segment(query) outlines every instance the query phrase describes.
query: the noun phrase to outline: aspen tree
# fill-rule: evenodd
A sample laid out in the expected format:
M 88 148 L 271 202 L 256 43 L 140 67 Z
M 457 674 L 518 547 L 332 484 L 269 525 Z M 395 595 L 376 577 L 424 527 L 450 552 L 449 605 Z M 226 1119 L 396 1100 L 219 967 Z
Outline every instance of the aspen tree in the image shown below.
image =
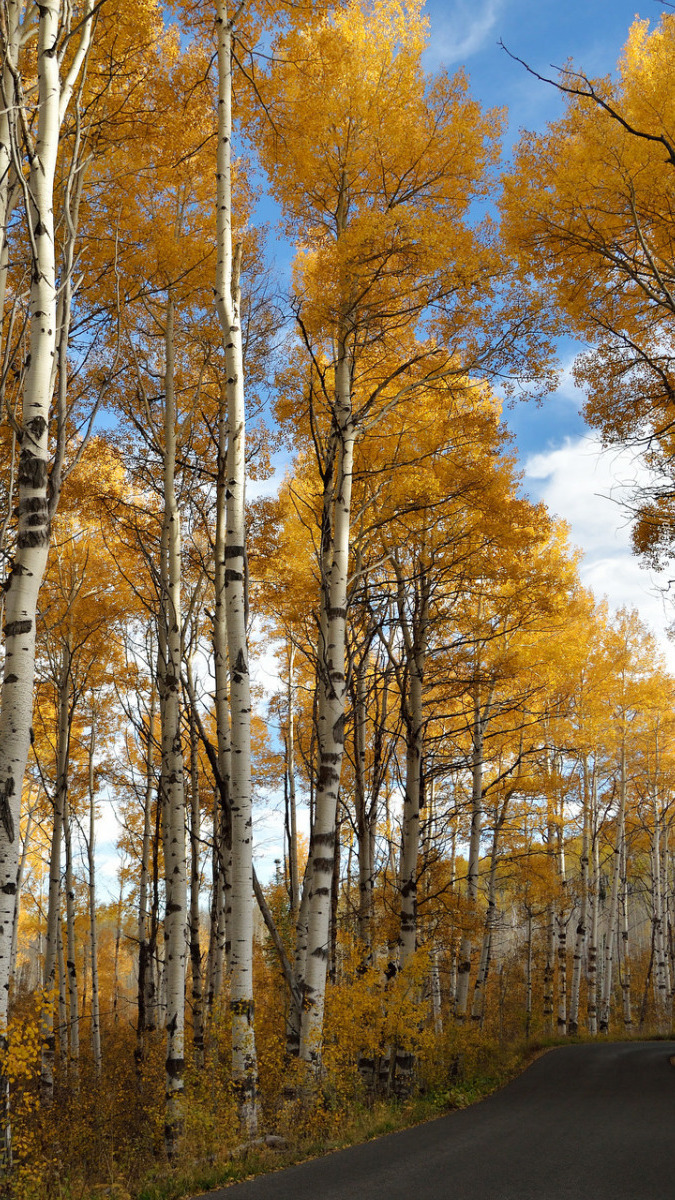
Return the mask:
M 575 377 L 587 391 L 586 416 L 606 444 L 634 446 L 653 470 L 653 482 L 637 485 L 631 504 L 635 547 L 655 565 L 668 561 L 673 533 L 672 492 L 673 409 L 672 328 L 675 299 L 673 292 L 673 242 L 670 199 L 674 169 L 672 59 L 675 40 L 675 15 L 665 11 L 653 29 L 645 19 L 635 19 L 614 76 L 595 80 L 571 65 L 549 80 L 565 97 L 566 111 L 541 134 L 524 133 L 516 150 L 514 171 L 505 180 L 503 232 L 511 245 L 517 246 L 525 273 L 535 278 L 558 320 L 590 348 L 575 361 Z
M 99 1002 L 98 929 L 96 905 L 95 834 L 96 807 L 95 800 L 95 771 L 94 758 L 96 746 L 96 728 L 97 704 L 93 697 L 90 712 L 90 735 L 88 759 L 89 829 L 86 846 L 88 863 L 89 933 L 90 943 L 91 973 L 91 1034 L 93 1058 L 96 1077 L 100 1077 L 102 1068 L 100 1008 Z
M 235 255 L 232 242 L 232 48 L 233 26 L 226 4 L 219 0 L 216 5 L 216 25 L 218 45 L 218 103 L 216 304 L 222 331 L 226 365 L 227 427 L 227 524 L 224 549 L 227 638 L 230 685 L 230 800 L 232 839 L 230 1001 L 232 1017 L 233 1079 L 238 1096 L 242 1123 L 249 1136 L 255 1136 L 258 1122 L 257 1077 L 252 968 L 252 888 L 251 702 L 247 634 L 245 499 L 245 445 L 246 427 L 242 346 L 240 270 L 241 246 Z
M 25 373 L 21 422 L 16 431 L 20 446 L 18 481 L 18 534 L 11 567 L 5 586 L 5 662 L 0 703 L 0 794 L 2 798 L 0 832 L 0 1037 L 5 1043 L 18 850 L 19 805 L 30 741 L 35 657 L 35 628 L 38 594 L 47 559 L 50 524 L 59 491 L 59 462 L 49 491 L 49 429 L 59 337 L 68 329 L 62 308 L 62 330 L 58 327 L 55 222 L 55 184 L 60 132 L 91 45 L 94 0 L 86 0 L 75 48 L 62 79 L 63 35 L 71 32 L 71 14 L 59 0 L 46 0 L 38 9 L 36 36 L 37 87 L 35 140 L 29 130 L 21 50 L 22 20 L 26 11 L 23 4 L 9 3 L 2 35 L 2 122 L 0 136 L 0 298 L 4 317 L 7 258 L 7 224 L 17 191 L 22 197 L 30 267 L 29 326 L 29 364 Z M 5 1167 L 11 1162 L 10 1128 L 6 1111 L 3 1123 L 3 1156 Z M 7 1109 L 7 1082 L 2 1080 L 3 1107 Z
M 330 892 L 336 845 L 336 808 L 343 757 L 347 675 L 345 660 L 354 453 L 359 439 L 393 408 L 430 381 L 457 372 L 468 326 L 455 324 L 451 350 L 432 339 L 419 344 L 412 336 L 429 304 L 457 294 L 457 269 L 470 243 L 478 258 L 483 252 L 464 223 L 470 196 L 481 193 L 494 151 L 494 116 L 486 120 L 466 97 L 462 80 L 438 80 L 427 88 L 418 66 L 425 33 L 418 6 L 380 5 L 375 12 L 356 2 L 312 28 L 301 29 L 279 42 L 279 56 L 298 66 L 275 71 L 263 91 L 275 125 L 262 133 L 264 160 L 291 227 L 303 246 L 296 268 L 295 301 L 300 333 L 312 369 L 305 397 L 323 491 L 317 546 L 321 601 L 319 613 L 316 800 L 311 841 L 301 1056 L 319 1067 L 330 921 Z M 453 131 L 459 125 L 472 132 L 459 157 Z M 347 93 L 340 83 L 344 72 L 354 83 Z M 447 207 L 442 224 L 435 217 L 442 202 Z M 416 184 L 405 185 L 411 171 Z

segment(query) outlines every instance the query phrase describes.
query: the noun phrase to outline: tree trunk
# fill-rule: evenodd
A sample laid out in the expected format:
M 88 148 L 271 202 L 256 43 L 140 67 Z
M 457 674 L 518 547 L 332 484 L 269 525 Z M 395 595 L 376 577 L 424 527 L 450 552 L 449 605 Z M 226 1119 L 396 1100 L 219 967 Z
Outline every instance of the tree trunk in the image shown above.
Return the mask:
M 160 701 L 162 755 L 162 802 L 165 881 L 164 954 L 166 1008 L 166 1086 L 165 1147 L 168 1158 L 173 1161 L 178 1151 L 183 1125 L 185 983 L 186 948 L 185 943 L 187 889 L 186 884 L 185 813 L 180 694 L 182 635 L 181 592 L 181 542 L 180 519 L 175 490 L 176 434 L 176 410 L 174 390 L 174 318 L 173 299 L 170 292 L 167 298 L 165 334 L 165 368 L 163 492 L 164 509 L 161 550 L 161 600 L 159 632 L 158 686 Z
M 617 941 L 619 890 L 621 871 L 621 862 L 625 823 L 626 789 L 625 749 L 622 745 L 621 754 L 619 787 L 620 793 L 619 809 L 617 817 L 617 842 L 614 861 L 605 952 L 604 972 L 600 1012 L 599 1029 L 601 1033 L 609 1033 L 612 984 L 613 980 L 613 967 Z
M 472 923 L 475 919 L 478 894 L 480 851 L 483 809 L 483 795 L 484 723 L 481 711 L 479 687 L 476 683 L 474 690 L 474 702 L 472 740 L 472 814 L 467 873 L 467 886 L 468 918 Z M 455 1013 L 458 1020 L 464 1020 L 467 1014 L 473 940 L 471 926 L 463 932 L 460 946 Z
M 66 903 L 67 957 L 66 961 L 69 1011 L 69 1072 L 72 1089 L 77 1092 L 79 1088 L 79 1016 L 78 993 L 75 941 L 75 890 L 72 857 L 72 837 L 70 805 L 67 792 L 64 796 L 65 885 Z
M 199 906 L 201 877 L 200 866 L 200 837 L 201 823 L 199 777 L 198 735 L 194 712 L 190 706 L 189 718 L 190 738 L 190 845 L 191 852 L 190 895 L 190 952 L 191 974 L 192 1025 L 195 1066 L 200 1070 L 204 1065 L 204 1042 L 202 996 L 202 971 L 200 937 L 200 913 Z
M 231 154 L 232 122 L 232 26 L 225 3 L 218 0 L 216 10 L 218 49 L 217 273 L 216 278 L 216 301 L 224 342 L 227 376 L 228 447 L 227 454 L 227 524 L 225 544 L 225 585 L 230 692 L 230 720 L 231 754 L 230 797 L 232 829 L 231 944 L 230 986 L 232 1025 L 232 1072 L 242 1125 L 249 1137 L 254 1137 L 258 1126 L 258 1077 L 255 1039 L 252 964 L 253 910 L 251 751 L 251 705 L 247 634 L 246 538 L 245 529 L 245 409 L 239 276 L 240 246 L 236 264 L 233 260 Z
M 44 974 L 44 1000 L 41 1017 L 41 1043 L 40 1102 L 43 1107 L 51 1107 L 54 1096 L 54 1060 L 55 1046 L 53 1018 L 57 987 L 58 943 L 60 924 L 61 874 L 61 850 L 66 802 L 68 762 L 69 753 L 71 672 L 69 645 L 65 642 L 62 648 L 61 670 L 58 691 L 58 720 L 57 771 L 50 856 L 48 906 Z
M 588 951 L 587 1006 L 587 1025 L 589 1034 L 594 1037 L 597 1033 L 598 997 L 598 955 L 600 870 L 599 853 L 599 831 L 597 827 L 597 769 L 594 764 L 591 799 L 591 840 L 593 859 L 593 868 L 591 890 L 591 922 Z
M 590 791 L 588 761 L 588 756 L 584 755 L 582 760 L 583 780 L 583 817 L 580 871 L 580 909 L 576 932 L 570 1001 L 569 1022 L 569 1033 L 574 1036 L 578 1031 L 579 998 L 583 961 L 587 936 L 589 855 L 590 803 Z
M 102 1065 L 99 995 L 98 956 L 98 936 L 96 906 L 95 849 L 95 791 L 94 758 L 96 729 L 95 714 L 92 707 L 89 753 L 88 787 L 89 793 L 89 835 L 87 847 L 88 857 L 88 877 L 90 944 L 91 968 L 91 1028 L 92 1050 L 96 1078 L 100 1078 Z
M 346 348 L 340 345 L 336 378 L 336 411 L 340 420 L 337 455 L 334 505 L 331 484 L 324 496 L 323 535 L 321 562 L 320 637 L 318 657 L 318 745 L 319 763 L 311 844 L 311 866 L 300 1056 L 318 1069 L 320 1064 L 330 919 L 330 896 L 335 850 L 336 815 L 344 748 L 346 627 L 349 545 L 353 462 L 355 435 L 351 420 L 350 377 Z
M 149 1028 L 154 1028 L 154 996 L 153 965 L 148 925 L 149 921 L 148 900 L 150 881 L 150 859 L 152 824 L 152 801 L 155 785 L 154 766 L 153 762 L 154 754 L 155 690 L 152 686 L 146 731 L 145 756 L 145 789 L 143 803 L 143 831 L 141 849 L 138 908 L 138 972 L 137 995 L 137 1021 L 135 1058 L 137 1071 L 140 1072 L 146 1053 L 146 1033 Z

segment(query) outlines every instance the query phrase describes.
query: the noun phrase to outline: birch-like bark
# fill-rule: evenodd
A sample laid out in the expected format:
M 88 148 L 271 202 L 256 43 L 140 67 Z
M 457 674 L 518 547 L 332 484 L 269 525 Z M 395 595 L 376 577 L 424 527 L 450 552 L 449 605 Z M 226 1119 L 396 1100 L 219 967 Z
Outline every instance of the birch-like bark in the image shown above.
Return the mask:
M 417 879 L 422 791 L 423 715 L 423 691 L 428 625 L 428 588 L 426 574 L 422 567 L 418 566 L 412 619 L 408 618 L 405 602 L 406 581 L 394 555 L 394 566 L 397 576 L 398 616 L 405 649 L 406 669 L 404 675 L 407 686 L 402 697 L 402 705 L 406 737 L 406 772 L 401 834 L 399 874 L 400 904 L 399 963 L 402 969 L 415 952 L 417 941 Z
M 247 633 L 247 609 L 245 519 L 245 440 L 246 434 L 239 270 L 233 257 L 231 152 L 232 126 L 232 25 L 225 2 L 216 0 L 216 24 L 218 43 L 217 245 L 216 302 L 222 330 L 226 362 L 228 435 L 227 462 L 227 524 L 225 544 L 225 585 L 230 693 L 230 727 L 231 749 L 230 801 L 232 837 L 230 1000 L 232 1020 L 232 1071 L 242 1125 L 249 1137 L 255 1136 L 258 1123 L 258 1078 L 255 1040 L 252 966 L 253 918 L 251 737 L 251 707 Z
M 497 915 L 496 896 L 496 877 L 499 849 L 499 837 L 505 821 L 509 802 L 508 793 L 500 808 L 496 808 L 490 859 L 487 906 L 480 960 L 475 983 L 471 1014 L 472 1021 L 482 1023 L 484 1019 L 485 1001 L 493 933 Z
M 67 954 L 66 964 L 69 1014 L 69 1073 L 72 1086 L 77 1093 L 79 1085 L 79 1018 L 78 989 L 75 942 L 75 888 L 73 866 L 71 810 L 67 790 L 64 795 L 64 813 L 65 881 Z
M 651 857 L 652 861 L 653 948 L 656 964 L 655 976 L 657 1024 L 659 1030 L 663 1030 L 667 1019 L 670 999 L 670 984 L 665 933 L 664 907 L 662 881 L 661 824 L 661 816 L 658 792 L 655 784 L 652 800 L 652 811 L 653 815 Z
M 189 716 L 190 744 L 190 917 L 189 927 L 191 974 L 192 1032 L 195 1064 L 200 1070 L 204 1065 L 203 993 L 200 936 L 200 911 L 199 907 L 201 878 L 200 865 L 200 845 L 201 819 L 199 777 L 198 734 L 194 712 L 190 705 Z M 188 662 L 188 673 L 192 667 Z
M 617 816 L 617 841 L 613 868 L 604 961 L 604 967 L 599 1024 L 599 1031 L 606 1034 L 609 1030 L 613 969 L 617 946 L 619 891 L 621 872 L 621 862 L 625 823 L 626 791 L 626 773 L 625 748 L 622 744 L 620 762 L 619 791 L 619 808 Z
M 41 1015 L 41 1044 L 40 1101 L 43 1108 L 52 1107 L 54 1093 L 54 1065 L 55 1043 L 53 1019 L 57 985 L 61 983 L 57 979 L 60 927 L 61 876 L 61 845 L 64 827 L 68 778 L 71 690 L 72 682 L 69 642 L 64 641 L 62 651 L 57 703 L 58 723 L 57 750 L 57 768 L 50 856 L 48 905 L 44 973 L 44 998 Z
M 364 654 L 355 664 L 353 676 L 354 704 L 353 736 L 354 740 L 354 800 L 358 847 L 358 935 L 366 964 L 372 960 L 372 924 L 374 869 L 372 858 L 373 841 L 367 816 L 366 757 L 367 717 L 366 698 L 366 658 Z
M 430 956 L 431 994 L 432 1004 L 432 1012 L 435 1036 L 441 1037 L 443 1033 L 442 1006 L 442 1000 L 438 954 L 438 947 L 434 944 L 431 949 Z
M 472 749 L 472 813 L 467 872 L 467 896 L 469 917 L 474 919 L 478 896 L 479 869 L 483 808 L 484 719 L 482 714 L 479 684 L 474 687 L 473 708 Z M 467 1013 L 473 940 L 471 930 L 467 929 L 463 932 L 460 946 L 455 1007 L 455 1014 L 458 1020 L 465 1020 Z
M 231 826 L 230 795 L 231 756 L 226 577 L 227 565 L 226 555 L 228 488 L 228 405 L 227 388 L 224 384 L 219 397 L 216 498 L 216 521 L 214 551 L 214 596 L 213 641 L 215 682 L 214 701 L 219 776 L 222 782 L 214 815 L 214 843 L 211 948 L 209 979 L 209 1011 L 220 996 L 225 959 L 229 965 L 231 946 L 229 941 L 228 914 L 231 910 L 232 831 Z
M 600 872 L 599 849 L 599 834 L 597 818 L 597 769 L 594 764 L 592 783 L 591 802 L 591 839 L 593 863 L 590 900 L 591 904 L 591 917 L 588 952 L 587 1001 L 587 1026 L 589 1034 L 594 1037 L 597 1033 L 598 1001 L 598 947 L 599 925 L 599 892 Z
M 567 1031 L 567 878 L 563 832 L 564 814 L 564 796 L 561 792 L 556 835 L 557 845 L 557 858 L 560 896 L 557 915 L 557 1031 L 559 1036 L 565 1036 Z
M 48 429 L 52 390 L 52 368 L 56 352 L 56 291 L 54 234 L 54 181 L 59 135 L 60 82 L 57 56 L 51 52 L 59 37 L 60 5 L 57 0 L 47 0 L 40 6 L 37 54 L 38 88 L 38 128 L 28 183 L 33 257 L 29 306 L 30 327 L 29 360 L 25 383 L 18 485 L 18 538 L 12 567 L 5 584 L 5 660 L 0 707 L 0 1036 L 6 1036 L 7 1005 L 18 854 L 18 837 L 21 792 L 30 742 L 32 716 L 37 598 L 46 564 L 50 530 L 48 484 Z M 16 163 L 20 147 L 13 146 L 13 156 Z M 13 86 L 9 103 L 17 103 Z
M 146 1031 L 154 1025 L 154 977 L 149 926 L 151 915 L 149 911 L 150 857 L 152 830 L 152 800 L 155 786 L 154 765 L 154 732 L 156 693 L 152 686 L 147 725 L 143 731 L 145 735 L 145 787 L 143 803 L 143 827 L 139 882 L 137 937 L 138 941 L 137 996 L 137 1019 L 135 1057 L 136 1067 L 139 1072 L 145 1059 Z
M 336 813 L 344 747 L 346 626 L 348 595 L 348 571 L 353 463 L 355 432 L 351 412 L 350 375 L 349 362 L 345 342 L 339 339 L 335 389 L 335 413 L 338 431 L 337 438 L 334 493 L 331 482 L 324 494 L 321 567 L 320 628 L 318 662 L 318 770 L 311 849 L 311 872 L 308 902 L 307 944 L 300 1056 L 318 1068 L 320 1063 L 330 918 L 330 898 L 335 850 Z
M 89 753 L 88 782 L 89 802 L 89 834 L 87 847 L 88 861 L 88 885 L 91 974 L 91 1030 L 92 1052 L 96 1077 L 100 1079 L 102 1064 L 98 962 L 98 931 L 96 907 L 95 840 L 95 825 L 96 817 L 94 760 L 96 737 L 96 714 L 92 707 Z
M 296 786 L 295 775 L 294 669 L 295 663 L 295 646 L 291 639 L 289 643 L 287 688 L 287 722 L 286 755 L 287 806 L 288 879 L 290 916 L 293 922 L 297 921 L 299 898 Z
M 5 655 L 0 706 L 0 1049 L 5 1047 L 19 845 L 18 838 L 21 794 L 31 736 L 35 660 L 35 628 L 38 594 L 47 561 L 52 506 L 48 488 L 49 428 L 58 335 L 54 213 L 54 187 L 60 128 L 91 40 L 93 0 L 86 0 L 77 46 L 64 80 L 60 79 L 58 46 L 63 13 L 61 0 L 43 0 L 38 7 L 35 69 L 37 73 L 35 142 L 24 147 L 19 139 L 19 105 L 24 102 L 15 80 L 20 80 L 18 23 L 22 6 L 9 1 L 5 8 L 2 80 L 3 123 L 0 127 L 0 284 L 3 306 L 7 261 L 6 243 L 12 173 L 26 200 L 31 256 L 29 311 L 29 347 L 23 395 L 18 482 L 18 533 L 12 565 L 5 583 Z M 1 1164 L 4 1170 L 12 1163 L 8 1080 L 0 1079 L 3 1115 Z M 24 151 L 28 158 L 28 174 L 23 170 Z
M 8 230 L 10 220 L 19 192 L 13 161 L 13 144 L 17 144 L 16 129 L 18 111 L 14 72 L 17 68 L 21 33 L 21 17 L 25 5 L 19 0 L 6 0 L 3 13 L 4 20 L 0 35 L 0 48 L 2 60 L 0 71 L 0 364 L 3 360 L 3 334 L 5 326 L 5 306 L 9 259 Z
M 553 903 L 549 903 L 546 908 L 545 958 L 543 976 L 543 1015 L 546 1032 L 551 1035 L 553 1031 L 554 995 L 555 955 L 556 948 L 555 925 L 555 911 Z
M 631 1033 L 633 1024 L 632 1017 L 631 982 L 629 932 L 628 888 L 627 879 L 627 854 L 625 824 L 624 822 L 621 850 L 621 887 L 620 896 L 622 964 L 621 983 L 624 1026 L 626 1032 Z
M 526 995 L 525 1018 L 525 1037 L 529 1038 L 531 1030 L 533 1003 L 533 914 L 531 908 L 527 909 L 527 945 L 526 968 Z
M 582 840 L 580 866 L 580 899 L 579 918 L 576 931 L 570 999 L 569 1024 L 569 1033 L 574 1036 L 578 1030 L 579 998 L 582 969 L 588 931 L 587 927 L 588 913 L 589 850 L 590 832 L 590 787 L 588 757 L 585 753 L 582 759 L 582 804 L 583 808 L 582 825 Z
M 33 819 L 40 792 L 38 787 L 37 797 L 30 802 L 26 816 L 26 825 L 17 872 L 17 883 L 11 965 L 10 980 L 12 992 L 15 986 L 16 978 L 16 967 L 18 947 L 18 933 L 22 885 L 29 848 L 31 842 Z
M 57 940 L 58 994 L 58 1037 L 60 1072 L 61 1078 L 65 1083 L 68 1079 L 69 1056 L 68 1041 L 69 1025 L 67 999 L 67 988 L 66 969 L 62 922 L 59 914 L 56 936 Z
M 180 520 L 175 487 L 176 443 L 176 408 L 174 388 L 174 317 L 173 298 L 169 292 L 166 305 L 165 344 L 163 493 L 164 511 L 161 544 L 161 598 L 158 679 L 161 721 L 162 765 L 161 775 L 165 880 L 164 959 L 166 1009 L 166 1080 L 165 1147 L 170 1160 L 176 1157 L 183 1127 L 185 980 L 186 954 L 185 938 L 187 889 L 186 882 L 185 813 L 180 694 L 182 636 L 181 595 L 181 543 Z

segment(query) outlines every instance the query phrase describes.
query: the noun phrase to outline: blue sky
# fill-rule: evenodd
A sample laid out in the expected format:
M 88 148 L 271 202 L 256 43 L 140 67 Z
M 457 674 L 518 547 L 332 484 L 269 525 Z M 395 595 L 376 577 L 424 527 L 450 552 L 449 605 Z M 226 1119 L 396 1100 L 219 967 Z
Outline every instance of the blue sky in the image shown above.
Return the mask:
M 500 41 L 542 75 L 555 75 L 551 68 L 571 63 L 591 76 L 613 73 L 634 18 L 648 19 L 653 28 L 659 21 L 661 6 L 650 0 L 565 0 L 427 0 L 432 33 L 425 61 L 428 69 L 464 67 L 469 77 L 471 93 L 486 106 L 506 106 L 509 111 L 509 126 L 505 150 L 507 155 L 522 129 L 537 130 L 562 113 L 562 101 L 555 89 L 532 77 L 499 46 Z M 675 614 L 660 592 L 661 580 L 642 568 L 631 554 L 629 524 L 620 499 L 642 473 L 639 461 L 629 451 L 605 453 L 579 413 L 584 397 L 574 386 L 571 370 L 575 352 L 581 349 L 570 342 L 560 347 L 563 371 L 560 388 L 539 407 L 524 403 L 503 414 L 514 435 L 524 474 L 524 486 L 533 499 L 544 499 L 552 512 L 568 521 L 572 541 L 583 549 L 582 580 L 600 596 L 606 595 L 612 607 L 635 606 L 663 641 L 671 666 L 675 670 L 675 649 L 665 642 L 665 629 Z

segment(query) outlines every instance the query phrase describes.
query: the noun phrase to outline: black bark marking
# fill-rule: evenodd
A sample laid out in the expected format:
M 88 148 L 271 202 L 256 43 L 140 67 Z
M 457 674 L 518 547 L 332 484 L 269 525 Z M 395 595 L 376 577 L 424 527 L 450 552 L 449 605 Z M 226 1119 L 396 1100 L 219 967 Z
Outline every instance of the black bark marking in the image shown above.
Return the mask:
M 25 634 L 30 633 L 33 627 L 33 621 L 28 619 L 11 622 L 5 626 L 5 637 L 8 638 Z
M 29 450 L 25 448 L 21 450 L 18 478 L 19 486 L 28 488 L 38 491 L 47 487 L 47 463 L 45 459 L 37 457 Z
M 43 528 L 40 532 L 30 529 L 24 531 L 18 536 L 17 543 L 19 548 L 33 548 L 47 545 L 49 541 L 49 528 Z
M 0 818 L 4 827 L 9 842 L 13 843 L 15 834 L 13 817 L 10 805 L 10 800 L 15 792 L 15 782 L 13 777 L 9 776 L 5 782 L 4 789 L 0 796 Z
M 39 415 L 25 423 L 25 429 L 36 442 L 41 439 L 47 427 L 47 422 L 43 416 Z

